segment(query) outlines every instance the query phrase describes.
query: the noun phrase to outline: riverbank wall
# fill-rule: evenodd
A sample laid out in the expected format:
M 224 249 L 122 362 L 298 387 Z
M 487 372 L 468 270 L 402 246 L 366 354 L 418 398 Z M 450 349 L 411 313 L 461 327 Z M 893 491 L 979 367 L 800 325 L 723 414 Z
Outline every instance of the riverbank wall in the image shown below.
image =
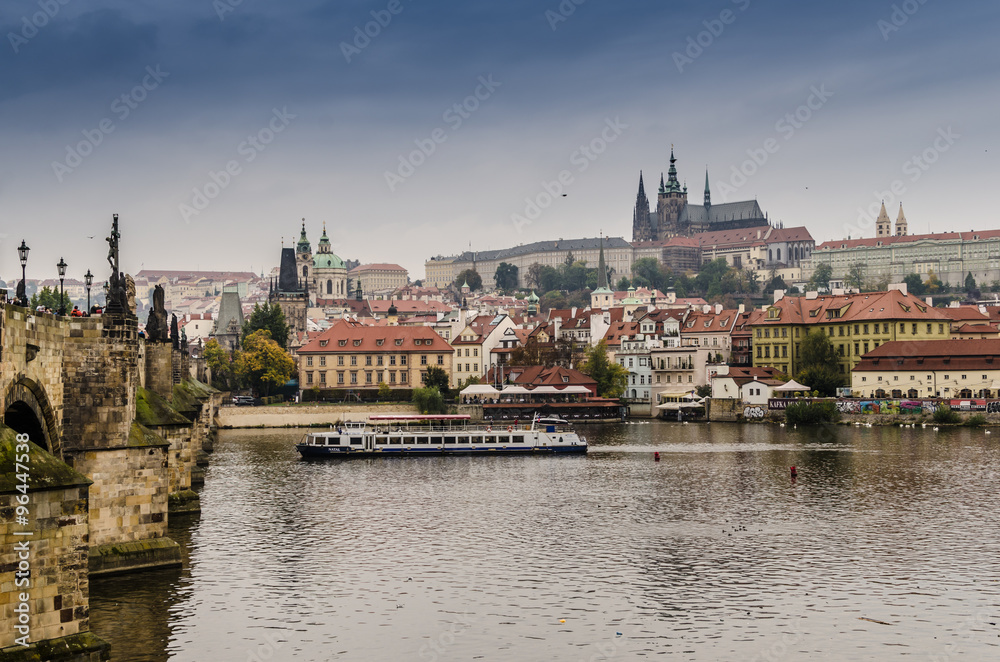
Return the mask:
M 363 421 L 372 415 L 386 415 L 390 414 L 411 415 L 420 414 L 414 405 L 407 403 L 375 403 L 369 404 L 356 403 L 352 404 L 335 404 L 241 407 L 228 405 L 220 407 L 216 414 L 216 425 L 222 429 L 256 428 L 316 427 L 333 425 L 347 421 Z

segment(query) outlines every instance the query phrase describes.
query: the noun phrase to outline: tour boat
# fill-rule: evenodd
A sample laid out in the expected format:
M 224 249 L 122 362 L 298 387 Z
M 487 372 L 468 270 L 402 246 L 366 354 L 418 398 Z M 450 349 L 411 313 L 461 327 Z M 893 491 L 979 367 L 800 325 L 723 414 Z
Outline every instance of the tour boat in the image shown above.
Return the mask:
M 303 457 L 345 457 L 421 455 L 466 455 L 587 453 L 587 440 L 576 433 L 565 420 L 557 418 L 535 418 L 529 423 L 471 424 L 469 415 L 375 415 L 366 422 L 348 422 L 327 431 L 308 433 L 296 447 Z

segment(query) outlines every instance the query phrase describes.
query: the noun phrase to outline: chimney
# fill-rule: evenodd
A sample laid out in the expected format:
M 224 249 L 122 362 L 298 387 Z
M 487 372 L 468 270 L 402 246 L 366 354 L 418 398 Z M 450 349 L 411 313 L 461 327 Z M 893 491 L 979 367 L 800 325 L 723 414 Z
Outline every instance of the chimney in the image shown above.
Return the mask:
M 818 291 L 807 291 L 805 296 L 806 300 L 814 300 L 818 298 Z
M 904 282 L 899 283 L 891 283 L 887 286 L 889 291 L 895 290 L 900 292 L 904 295 L 907 295 L 908 291 L 908 285 Z
M 571 310 L 571 318 L 576 318 L 577 309 L 576 307 L 572 307 Z
M 784 298 L 785 291 L 780 289 L 775 289 L 773 294 L 773 298 L 774 304 Z
M 702 313 L 707 314 L 711 312 L 712 308 L 710 304 L 706 304 L 701 307 L 701 309 Z
M 745 311 L 745 305 L 741 303 L 738 307 L 738 315 L 742 315 Z
M 925 298 L 925 303 L 929 306 L 933 307 L 933 298 L 932 296 L 928 296 L 926 297 Z
M 561 318 L 557 317 L 553 324 L 554 326 L 553 341 L 558 340 L 559 334 L 561 327 Z
M 717 303 L 715 306 L 715 314 L 717 314 L 717 315 L 721 313 L 723 309 L 723 305 L 721 303 Z

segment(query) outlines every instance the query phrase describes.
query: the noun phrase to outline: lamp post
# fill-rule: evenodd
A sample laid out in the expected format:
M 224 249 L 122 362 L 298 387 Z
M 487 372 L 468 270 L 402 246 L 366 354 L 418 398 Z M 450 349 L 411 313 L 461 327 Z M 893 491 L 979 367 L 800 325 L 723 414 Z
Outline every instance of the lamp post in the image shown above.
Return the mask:
M 22 243 L 17 249 L 20 263 L 22 267 L 22 284 L 24 285 L 25 291 L 23 299 L 20 303 L 21 305 L 26 307 L 28 305 L 26 291 L 26 283 L 25 272 L 28 253 L 30 249 L 22 238 Z
M 59 315 L 65 315 L 64 294 L 64 281 L 67 265 L 61 256 L 60 261 L 57 265 L 60 281 L 60 296 Z
M 91 288 L 93 281 L 93 275 L 89 269 L 84 276 L 87 295 L 87 307 L 86 312 L 89 316 L 91 307 L 90 294 Z

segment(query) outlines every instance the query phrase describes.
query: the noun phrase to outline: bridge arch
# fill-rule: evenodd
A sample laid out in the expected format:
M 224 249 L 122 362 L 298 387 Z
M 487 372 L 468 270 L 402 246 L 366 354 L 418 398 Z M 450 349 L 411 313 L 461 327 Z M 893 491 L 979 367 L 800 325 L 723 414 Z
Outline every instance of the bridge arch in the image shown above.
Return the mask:
M 28 434 L 32 442 L 61 458 L 61 447 L 55 413 L 43 388 L 36 382 L 22 375 L 9 386 L 4 394 L 3 424 L 17 432 Z

